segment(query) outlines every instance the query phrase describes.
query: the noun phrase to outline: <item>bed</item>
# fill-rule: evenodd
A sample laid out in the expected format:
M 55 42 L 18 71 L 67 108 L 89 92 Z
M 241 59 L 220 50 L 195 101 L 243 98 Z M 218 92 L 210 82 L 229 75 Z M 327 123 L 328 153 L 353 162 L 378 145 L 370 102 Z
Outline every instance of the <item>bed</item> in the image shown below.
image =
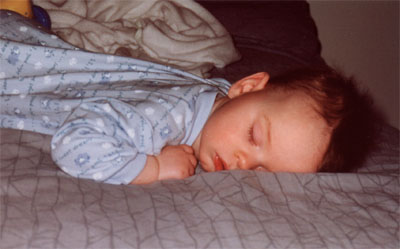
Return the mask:
M 382 122 L 377 147 L 368 157 L 363 166 L 354 173 L 324 173 L 310 174 L 274 173 L 247 171 L 225 171 L 207 174 L 199 169 L 195 175 L 187 179 L 162 181 L 147 185 L 132 186 L 104 184 L 89 180 L 71 178 L 57 168 L 49 156 L 50 138 L 44 135 L 7 129 L 1 129 L 0 200 L 0 248 L 398 248 L 400 244 L 399 235 L 399 130 Z M 207 62 L 193 72 L 212 77 L 222 77 L 232 81 L 254 72 L 267 70 L 274 76 L 296 67 L 324 65 L 324 61 L 320 56 L 320 45 L 317 32 L 306 1 L 229 1 L 198 1 L 229 33 L 241 59 L 236 56 L 229 57 L 230 64 L 221 66 Z

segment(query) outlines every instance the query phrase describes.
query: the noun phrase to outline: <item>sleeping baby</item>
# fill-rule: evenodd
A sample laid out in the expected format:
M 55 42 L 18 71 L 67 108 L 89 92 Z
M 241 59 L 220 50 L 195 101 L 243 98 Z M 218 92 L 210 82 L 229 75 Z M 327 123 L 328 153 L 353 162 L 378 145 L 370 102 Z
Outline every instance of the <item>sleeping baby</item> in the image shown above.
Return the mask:
M 360 165 L 370 147 L 373 136 L 373 112 L 368 97 L 358 91 L 351 79 L 344 78 L 333 69 L 303 69 L 290 72 L 272 79 L 266 72 L 259 72 L 239 80 L 231 86 L 228 82 L 222 79 L 206 79 L 166 66 L 135 59 L 81 51 L 61 41 L 57 37 L 27 26 L 21 26 L 19 30 L 10 32 L 2 28 L 0 48 L 1 54 L 1 67 L 0 71 L 1 97 L 0 127 L 25 130 L 51 135 L 51 154 L 54 161 L 63 171 L 75 177 L 115 184 L 142 184 L 167 179 L 181 179 L 193 175 L 198 164 L 207 172 L 226 170 L 254 170 L 274 172 L 297 172 L 348 171 Z

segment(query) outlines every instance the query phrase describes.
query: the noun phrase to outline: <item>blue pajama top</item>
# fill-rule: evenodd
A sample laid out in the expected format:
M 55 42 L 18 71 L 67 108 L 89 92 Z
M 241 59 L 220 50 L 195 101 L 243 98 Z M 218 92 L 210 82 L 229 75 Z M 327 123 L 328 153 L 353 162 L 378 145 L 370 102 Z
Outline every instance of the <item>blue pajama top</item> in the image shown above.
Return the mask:
M 0 127 L 25 130 L 52 135 L 51 147 L 53 159 L 62 170 L 75 177 L 92 179 L 114 184 L 128 184 L 139 174 L 144 167 L 147 155 L 156 155 L 165 145 L 192 144 L 204 125 L 210 113 L 217 93 L 226 93 L 230 86 L 228 82 L 221 80 L 209 80 L 166 66 L 135 59 L 82 51 L 62 41 L 56 36 L 45 32 L 33 25 L 26 19 L 12 12 L 0 11 L 1 28 L 0 33 L 0 92 Z

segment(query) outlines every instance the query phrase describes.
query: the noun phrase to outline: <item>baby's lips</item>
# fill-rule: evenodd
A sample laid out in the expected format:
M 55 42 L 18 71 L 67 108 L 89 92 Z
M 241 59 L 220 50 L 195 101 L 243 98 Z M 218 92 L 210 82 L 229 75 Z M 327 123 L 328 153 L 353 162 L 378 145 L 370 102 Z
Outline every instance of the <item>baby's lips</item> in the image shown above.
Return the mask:
M 220 171 L 224 170 L 224 165 L 221 158 L 217 155 L 216 154 L 213 160 L 215 168 L 215 171 Z

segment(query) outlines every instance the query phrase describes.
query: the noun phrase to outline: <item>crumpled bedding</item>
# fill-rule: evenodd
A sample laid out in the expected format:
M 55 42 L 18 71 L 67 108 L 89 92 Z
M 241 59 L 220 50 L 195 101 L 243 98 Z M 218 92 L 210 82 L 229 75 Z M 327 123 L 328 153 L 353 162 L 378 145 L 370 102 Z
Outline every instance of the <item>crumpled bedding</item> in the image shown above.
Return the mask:
M 127 56 L 170 65 L 201 76 L 206 76 L 208 71 L 215 67 L 220 68 L 239 59 L 240 55 L 234 46 L 230 35 L 220 23 L 207 10 L 197 3 L 191 0 L 134 0 L 126 1 L 122 0 L 114 1 L 82 0 L 67 1 L 47 0 L 34 0 L 33 3 L 46 9 L 50 16 L 52 24 L 52 31 L 71 44 L 89 51 Z
M 3 248 L 399 248 L 399 197 L 398 130 L 385 128 L 379 152 L 374 154 L 364 168 L 358 173 L 337 174 L 328 173 L 312 174 L 270 173 L 249 171 L 226 171 L 214 173 L 197 172 L 195 176 L 182 180 L 163 181 L 149 185 L 130 186 L 103 184 L 88 180 L 75 179 L 58 170 L 48 153 L 50 137 L 34 133 L 11 130 L 1 130 L 1 188 L 1 214 L 0 241 Z

